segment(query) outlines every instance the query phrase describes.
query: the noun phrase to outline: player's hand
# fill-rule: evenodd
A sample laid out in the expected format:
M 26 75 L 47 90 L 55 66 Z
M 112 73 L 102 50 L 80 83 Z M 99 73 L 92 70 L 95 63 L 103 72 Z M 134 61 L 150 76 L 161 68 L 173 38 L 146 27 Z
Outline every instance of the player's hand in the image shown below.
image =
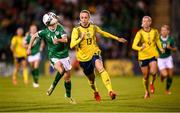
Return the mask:
M 28 48 L 27 51 L 27 55 L 30 55 L 31 53 L 31 49 Z
M 160 53 L 165 53 L 165 50 L 163 49 L 159 50 L 162 52 Z
M 168 43 L 166 47 L 167 49 L 171 49 L 171 47 L 169 43 Z
M 123 43 L 126 44 L 127 44 L 127 40 L 123 38 L 118 38 L 118 41 Z
M 82 32 L 81 39 L 81 40 L 84 39 L 84 38 L 86 34 L 86 32 L 84 32 L 83 34 Z
M 58 38 L 55 37 L 53 40 L 53 44 L 58 44 Z
M 146 48 L 146 44 L 144 42 L 141 47 L 141 50 L 144 50 Z

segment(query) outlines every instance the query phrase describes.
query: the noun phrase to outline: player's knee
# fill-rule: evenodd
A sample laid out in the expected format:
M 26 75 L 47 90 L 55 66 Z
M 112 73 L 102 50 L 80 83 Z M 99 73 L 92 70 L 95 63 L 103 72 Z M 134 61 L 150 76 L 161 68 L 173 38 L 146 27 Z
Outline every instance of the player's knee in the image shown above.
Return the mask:
M 152 75 L 156 75 L 157 71 L 153 70 L 151 70 L 150 73 Z

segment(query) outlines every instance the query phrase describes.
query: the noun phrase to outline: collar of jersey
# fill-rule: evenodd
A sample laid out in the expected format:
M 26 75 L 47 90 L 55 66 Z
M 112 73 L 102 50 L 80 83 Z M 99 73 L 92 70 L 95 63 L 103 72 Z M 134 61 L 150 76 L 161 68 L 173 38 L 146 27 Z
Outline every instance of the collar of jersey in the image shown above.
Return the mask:
M 85 27 L 80 24 L 80 26 L 84 28 L 88 28 L 90 26 L 90 22 L 87 27 Z

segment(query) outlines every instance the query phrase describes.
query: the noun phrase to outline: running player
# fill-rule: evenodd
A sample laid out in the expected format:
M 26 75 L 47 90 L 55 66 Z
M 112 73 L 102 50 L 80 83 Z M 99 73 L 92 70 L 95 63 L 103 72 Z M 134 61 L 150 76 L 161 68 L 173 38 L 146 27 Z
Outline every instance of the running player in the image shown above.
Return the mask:
M 28 48 L 27 53 L 30 54 L 31 52 L 31 48 L 36 38 L 38 37 L 44 40 L 48 46 L 48 56 L 50 61 L 53 66 L 57 71 L 57 73 L 55 79 L 51 85 L 47 92 L 47 95 L 50 96 L 55 88 L 60 79 L 64 76 L 65 81 L 64 84 L 66 90 L 66 94 L 65 95 L 69 101 L 70 103 L 75 104 L 75 100 L 71 98 L 71 77 L 70 75 L 71 65 L 68 50 L 68 46 L 67 44 L 68 40 L 66 32 L 64 30 L 63 26 L 59 24 L 57 18 L 56 14 L 49 12 L 43 16 L 43 23 L 48 27 L 44 29 L 40 31 L 39 31 L 32 36 Z
M 21 27 L 17 28 L 17 29 L 15 37 L 14 35 L 11 41 L 11 45 L 10 47 L 13 54 L 15 67 L 13 73 L 12 77 L 12 81 L 14 85 L 17 85 L 17 78 L 18 72 L 20 68 L 20 65 L 22 65 L 23 74 L 24 84 L 28 84 L 28 71 L 26 58 L 27 58 L 26 50 L 24 41 L 24 37 L 23 35 L 24 31 L 22 27 Z
M 43 40 L 36 40 L 36 41 L 32 48 L 31 49 L 31 55 L 28 56 L 28 61 L 30 64 L 32 69 L 31 71 L 33 78 L 34 82 L 33 83 L 33 87 L 35 88 L 39 87 L 39 65 L 41 58 L 41 54 L 39 53 L 43 50 L 44 44 Z M 31 36 L 35 34 L 37 31 L 38 30 L 36 25 L 34 24 L 32 25 L 31 25 L 29 29 L 29 33 L 27 33 L 26 38 L 26 48 L 30 42 Z
M 144 16 L 142 19 L 142 29 L 141 29 L 137 32 L 133 42 L 132 47 L 133 49 L 138 51 L 138 57 L 139 63 L 143 76 L 143 84 L 145 89 L 145 93 L 144 98 L 146 99 L 150 97 L 149 88 L 149 78 L 150 74 L 151 74 L 153 78 L 151 82 L 150 83 L 150 92 L 153 94 L 155 90 L 154 87 L 154 82 L 156 78 L 157 70 L 157 57 L 159 56 L 157 48 L 158 47 L 161 52 L 165 52 L 164 51 L 162 47 L 160 42 L 158 30 L 153 28 L 151 28 L 152 18 L 148 16 Z
M 163 25 L 161 28 L 161 34 L 160 38 L 163 49 L 164 47 L 165 53 L 160 53 L 160 57 L 158 59 L 158 67 L 160 71 L 161 81 L 163 81 L 165 77 L 166 79 L 167 77 L 166 82 L 166 94 L 171 94 L 170 88 L 172 83 L 173 71 L 173 61 L 171 53 L 171 51 L 175 51 L 178 49 L 175 46 L 173 38 L 169 35 L 170 31 L 170 29 L 168 25 Z
M 111 81 L 109 75 L 105 69 L 103 65 L 102 59 L 101 56 L 101 51 L 98 46 L 96 42 L 96 38 L 95 34 L 98 33 L 99 33 L 105 36 L 116 40 L 123 43 L 127 42 L 124 38 L 120 38 L 102 30 L 96 25 L 90 22 L 90 12 L 87 10 L 82 10 L 80 13 L 80 24 L 74 27 L 72 33 L 71 39 L 70 48 L 74 48 L 75 46 L 77 59 L 80 63 L 81 68 L 82 67 L 85 74 L 89 81 L 89 83 L 91 87 L 93 90 L 96 101 L 100 101 L 101 99 L 97 88 L 95 82 L 95 78 L 94 69 L 96 69 L 99 73 L 100 74 L 104 84 L 105 85 L 112 100 L 116 98 L 116 95 L 112 88 Z

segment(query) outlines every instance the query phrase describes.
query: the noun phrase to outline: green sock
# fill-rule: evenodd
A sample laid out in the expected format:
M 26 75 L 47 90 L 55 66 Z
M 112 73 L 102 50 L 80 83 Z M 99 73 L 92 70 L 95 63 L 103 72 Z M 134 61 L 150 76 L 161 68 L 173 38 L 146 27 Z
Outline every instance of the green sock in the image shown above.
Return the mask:
M 35 73 L 34 79 L 35 83 L 38 83 L 39 77 L 39 69 L 37 68 L 38 69 L 34 69 L 34 73 Z
M 66 82 L 65 80 L 64 84 L 66 91 L 66 95 L 67 97 L 71 97 L 71 81 Z
M 33 77 L 34 82 L 36 83 L 36 76 L 35 78 L 36 74 L 35 70 L 34 68 L 31 72 Z
M 171 77 L 167 77 L 166 84 L 166 90 L 169 90 L 171 86 L 172 82 L 172 78 Z
M 52 82 L 54 83 L 52 84 L 54 88 L 55 88 L 60 79 L 62 78 L 63 74 L 60 74 L 58 71 L 55 78 L 56 79 Z

